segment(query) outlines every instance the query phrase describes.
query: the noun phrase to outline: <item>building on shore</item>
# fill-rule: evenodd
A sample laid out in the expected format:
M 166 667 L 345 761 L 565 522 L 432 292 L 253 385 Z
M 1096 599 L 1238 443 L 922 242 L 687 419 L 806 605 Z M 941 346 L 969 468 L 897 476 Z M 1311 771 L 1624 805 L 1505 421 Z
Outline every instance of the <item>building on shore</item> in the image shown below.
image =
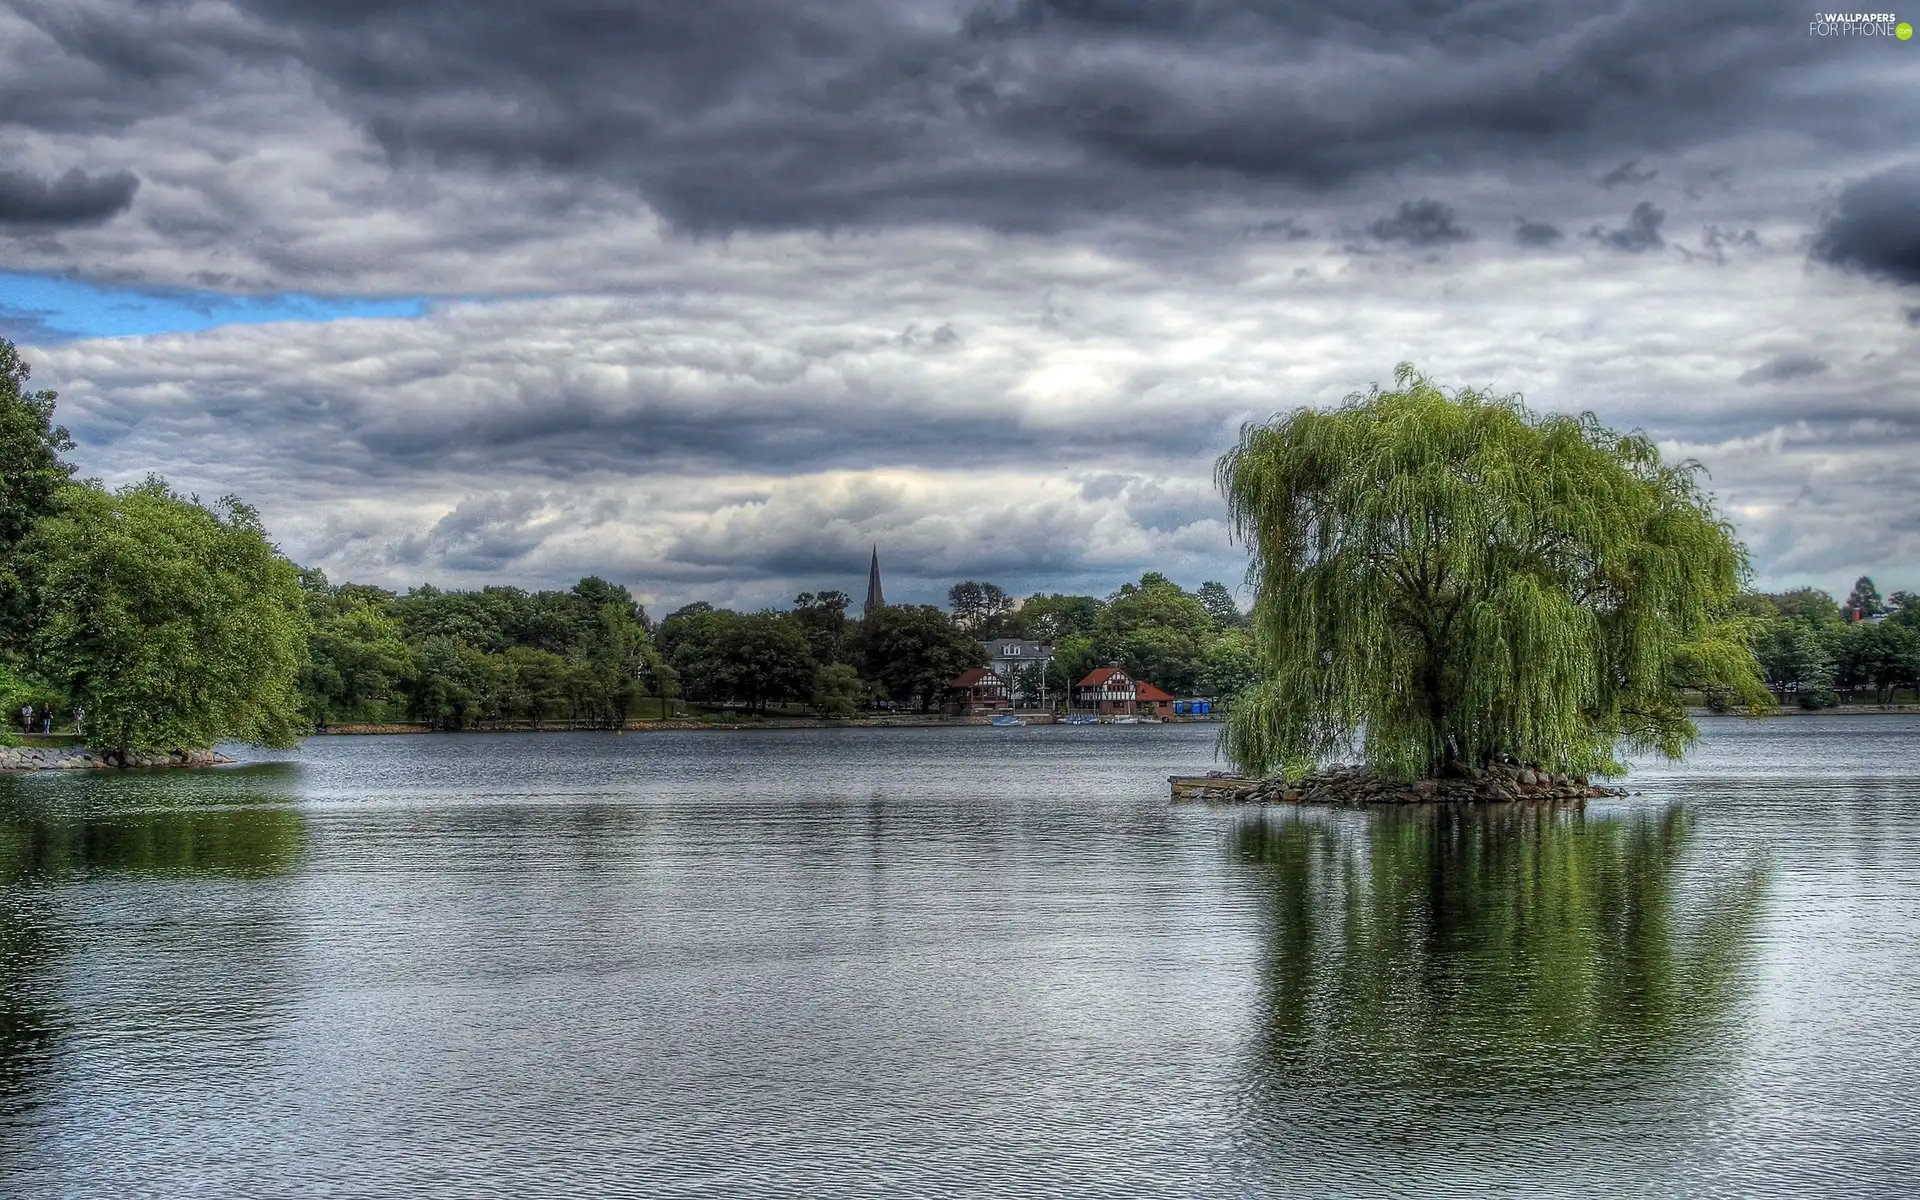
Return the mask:
M 1137 703 L 1135 681 L 1118 665 L 1111 665 L 1095 669 L 1077 683 L 1073 690 L 1073 701 L 1076 708 L 1106 715 L 1134 715 Z
M 1043 699 L 1056 699 L 1070 681 L 1064 680 L 1048 680 L 1045 675 L 1046 666 L 1052 662 L 1054 654 L 1051 644 L 1032 640 L 1012 638 L 987 639 L 980 643 L 988 658 L 988 667 L 1005 682 L 1009 697 L 1016 706 L 1041 707 Z M 1039 686 L 1032 689 L 1025 687 L 1022 677 L 1025 668 L 1038 664 L 1042 670 Z
M 949 714 L 963 716 L 987 713 L 1003 713 L 1013 708 L 1009 686 L 1000 675 L 985 667 L 974 667 L 960 674 L 950 683 L 945 709 Z
M 1146 681 L 1133 679 L 1123 668 L 1116 664 L 1094 669 L 1073 688 L 1074 707 L 1101 715 L 1123 716 L 1164 717 L 1173 711 L 1175 696 Z
M 1163 717 L 1170 713 L 1175 700 L 1173 695 L 1146 681 L 1136 681 L 1135 686 L 1136 713 L 1142 716 Z

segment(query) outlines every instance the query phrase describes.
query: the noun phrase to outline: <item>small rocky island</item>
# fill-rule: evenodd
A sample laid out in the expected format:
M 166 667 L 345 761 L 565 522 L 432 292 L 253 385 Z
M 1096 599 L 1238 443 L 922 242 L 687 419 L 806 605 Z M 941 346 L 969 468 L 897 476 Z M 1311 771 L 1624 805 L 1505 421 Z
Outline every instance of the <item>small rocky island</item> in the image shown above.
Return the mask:
M 130 752 L 123 758 L 118 752 L 97 750 L 78 746 L 0 746 L 0 771 L 34 771 L 120 768 L 202 767 L 230 763 L 235 760 L 214 750 L 189 750 Z
M 1280 803 L 1354 806 L 1372 804 L 1562 802 L 1626 795 L 1624 790 L 1595 785 L 1582 779 L 1531 765 L 1493 764 L 1483 768 L 1466 767 L 1447 777 L 1409 781 L 1385 776 L 1364 767 L 1338 764 L 1322 772 L 1292 781 L 1280 779 L 1252 780 L 1224 775 L 1173 778 L 1173 799 L 1177 802 L 1226 803 Z

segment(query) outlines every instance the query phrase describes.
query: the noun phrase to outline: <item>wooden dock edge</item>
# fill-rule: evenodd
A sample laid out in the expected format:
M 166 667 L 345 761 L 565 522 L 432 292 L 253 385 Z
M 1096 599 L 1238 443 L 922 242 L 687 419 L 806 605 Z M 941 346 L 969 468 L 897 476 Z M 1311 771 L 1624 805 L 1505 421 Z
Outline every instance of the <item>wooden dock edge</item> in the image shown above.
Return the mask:
M 1259 781 L 1242 777 L 1221 775 L 1187 776 L 1169 776 L 1172 803 L 1196 803 L 1245 802 L 1259 786 Z

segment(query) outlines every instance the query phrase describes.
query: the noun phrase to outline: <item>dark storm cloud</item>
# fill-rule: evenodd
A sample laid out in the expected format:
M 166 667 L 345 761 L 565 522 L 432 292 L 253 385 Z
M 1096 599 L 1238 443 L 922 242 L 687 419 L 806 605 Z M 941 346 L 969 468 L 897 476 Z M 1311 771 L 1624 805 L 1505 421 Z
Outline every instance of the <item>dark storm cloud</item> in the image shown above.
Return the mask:
M 1637 186 L 1650 182 L 1658 176 L 1658 170 L 1638 168 L 1640 160 L 1636 158 L 1628 160 L 1619 164 L 1600 178 L 1599 182 L 1603 187 L 1611 188 L 1626 184 Z
M 1815 259 L 1906 284 L 1920 283 L 1920 166 L 1906 166 L 1854 182 L 1841 192 L 1835 212 L 1827 219 L 1813 246 Z
M 1517 218 L 1514 236 L 1516 242 L 1522 246 L 1539 247 L 1555 244 L 1563 240 L 1564 235 L 1561 229 L 1551 223 L 1523 218 Z
M 1588 236 L 1615 250 L 1631 253 L 1640 253 L 1666 245 L 1660 232 L 1666 213 L 1649 201 L 1641 200 L 1631 211 L 1625 226 L 1617 229 L 1607 229 L 1597 225 L 1590 230 Z
M 12 0 L 74 63 L 0 92 L 12 119 L 53 130 L 117 129 L 220 88 L 222 79 L 298 66 L 320 81 L 322 95 L 400 160 L 591 175 L 630 186 L 683 228 L 821 227 L 925 217 L 1044 228 L 1072 214 L 1154 206 L 1273 181 L 1321 189 L 1408 165 L 1442 169 L 1525 160 L 1613 161 L 1653 139 L 1670 148 L 1781 118 L 1764 100 L 1789 68 L 1823 61 L 1780 4 L 1712 0 L 1675 9 L 1641 4 L 1504 6 L 1388 0 L 1338 12 L 1248 0 L 990 0 L 967 7 L 934 0 L 855 0 L 807 5 L 751 0 L 522 3 L 518 0 L 236 0 L 233 8 L 123 0 Z M 1631 157 L 1612 173 L 1643 179 Z
M 1798 353 L 1777 356 L 1739 376 L 1739 382 L 1744 385 L 1788 382 L 1826 373 L 1829 369 L 1829 364 L 1825 359 L 1810 354 Z
M 1907 306 L 1902 309 L 1905 322 L 1911 327 L 1920 328 L 1920 306 Z
M 458 571 L 497 572 L 538 547 L 546 535 L 537 522 L 544 504 L 543 497 L 521 493 L 507 493 L 465 498 L 423 535 L 404 538 L 394 549 L 395 560 L 409 564 L 431 562 Z
M 1375 220 L 1366 229 L 1377 240 L 1404 242 L 1415 247 L 1427 247 L 1468 240 L 1472 237 L 1471 231 L 1461 226 L 1450 206 L 1427 197 L 1412 201 L 1402 202 L 1395 214 Z
M 139 187 L 139 179 L 125 171 L 93 176 L 75 167 L 56 177 L 47 178 L 28 171 L 0 169 L 0 225 L 53 226 L 88 224 L 105 220 L 127 209 Z

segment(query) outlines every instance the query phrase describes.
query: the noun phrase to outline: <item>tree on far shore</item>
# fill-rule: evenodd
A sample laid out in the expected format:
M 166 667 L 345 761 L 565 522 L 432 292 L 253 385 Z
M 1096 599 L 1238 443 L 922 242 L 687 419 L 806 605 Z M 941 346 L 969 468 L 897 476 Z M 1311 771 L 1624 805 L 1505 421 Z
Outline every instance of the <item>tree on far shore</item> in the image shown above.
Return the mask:
M 1887 611 L 1878 588 L 1870 577 L 1863 576 L 1856 580 L 1846 602 L 1842 607 L 1849 620 L 1857 621 L 1879 615 Z
M 1217 465 L 1234 532 L 1251 548 L 1260 681 L 1236 702 L 1224 741 L 1231 759 L 1249 774 L 1304 773 L 1325 757 L 1359 752 L 1375 770 L 1401 777 L 1432 775 L 1508 757 L 1568 773 L 1619 772 L 1619 743 L 1678 756 L 1698 735 L 1683 709 L 1681 688 L 1715 688 L 1757 709 L 1771 704 L 1749 645 L 1751 625 L 1730 612 L 1746 572 L 1745 554 L 1699 485 L 1697 465 L 1667 465 L 1644 434 L 1615 434 L 1591 416 L 1535 416 L 1515 397 L 1465 390 L 1450 395 L 1404 364 L 1392 390 L 1355 394 L 1335 411 L 1301 410 L 1244 428 L 1239 442 Z
M 954 584 L 949 590 L 948 597 L 953 623 L 977 638 L 986 639 L 1001 636 L 1018 607 L 1018 601 L 994 583 L 969 581 Z
M 856 660 L 862 675 L 876 682 L 891 699 L 928 711 L 944 698 L 950 681 L 969 668 L 986 664 L 986 653 L 980 644 L 954 625 L 940 609 L 931 606 L 889 605 L 860 622 Z

